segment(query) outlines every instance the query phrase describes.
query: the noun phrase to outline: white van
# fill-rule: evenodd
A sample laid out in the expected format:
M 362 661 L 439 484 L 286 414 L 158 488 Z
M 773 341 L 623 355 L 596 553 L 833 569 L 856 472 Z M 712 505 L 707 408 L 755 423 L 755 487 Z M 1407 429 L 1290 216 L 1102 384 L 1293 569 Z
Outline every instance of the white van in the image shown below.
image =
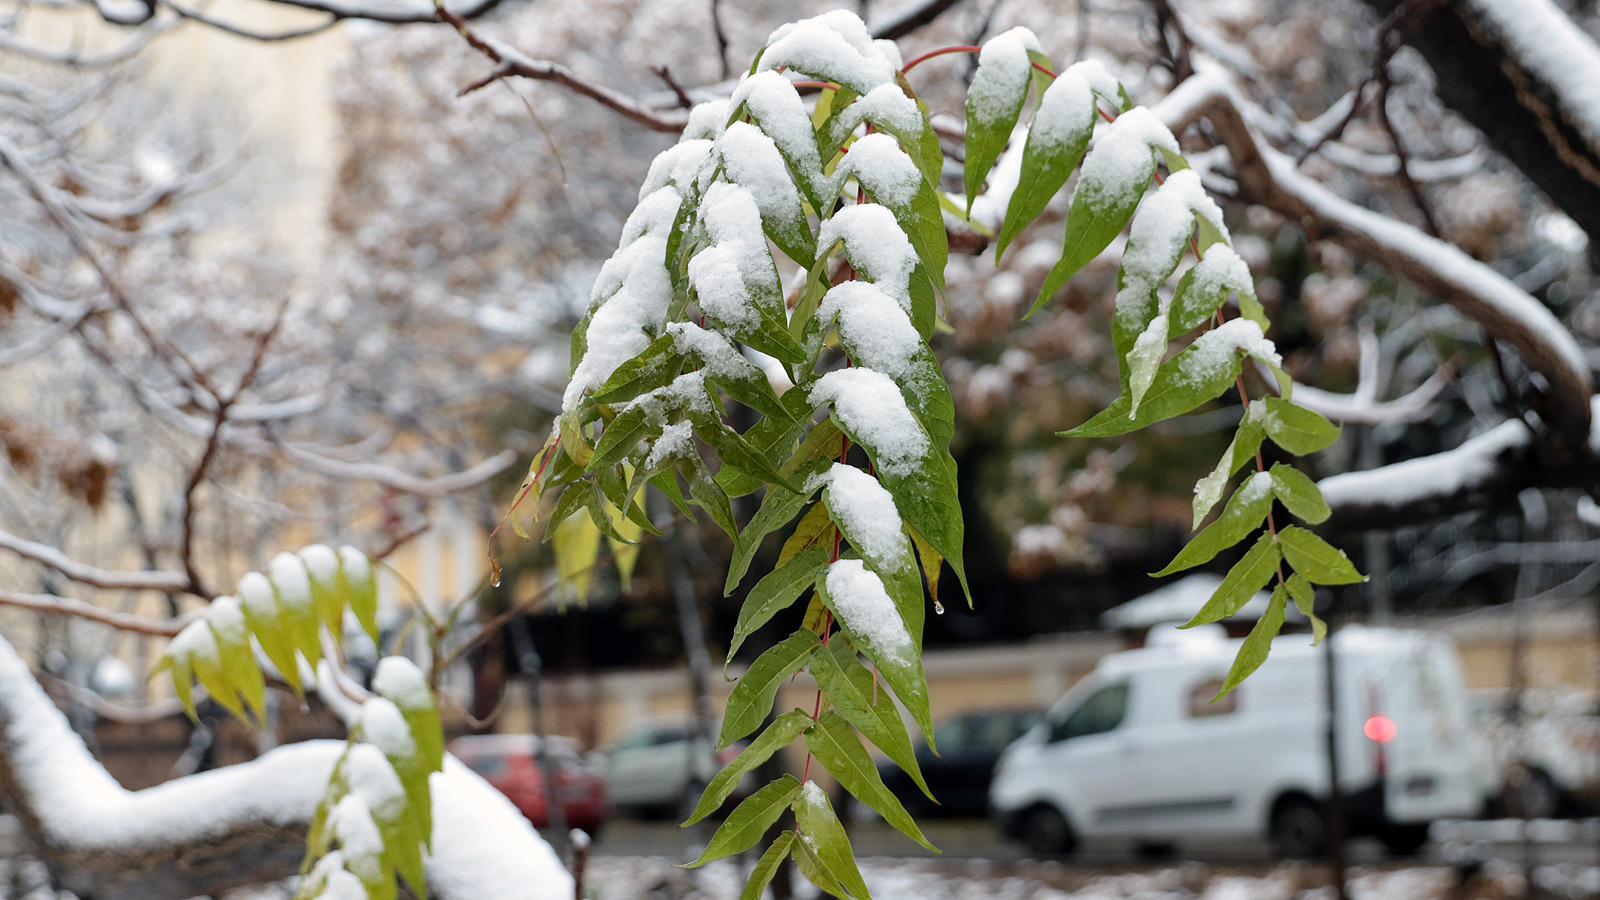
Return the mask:
M 1045 855 L 1069 852 L 1080 837 L 1125 839 L 1149 847 L 1195 839 L 1267 837 L 1282 857 L 1318 856 L 1325 842 L 1322 802 L 1328 796 L 1324 656 L 1303 633 L 1277 638 L 1266 663 L 1227 698 L 1211 704 L 1242 641 L 1227 640 L 1219 625 L 1177 633 L 1168 626 L 1152 632 L 1148 647 L 1109 655 L 1052 708 L 1045 721 L 1010 746 L 997 767 L 990 794 L 991 810 L 1004 831 Z M 1479 815 L 1492 784 L 1484 743 L 1472 729 L 1459 660 L 1449 639 L 1431 633 L 1348 626 L 1333 638 L 1339 702 L 1339 764 L 1350 834 L 1375 834 L 1397 852 L 1412 853 L 1424 843 L 1432 820 Z

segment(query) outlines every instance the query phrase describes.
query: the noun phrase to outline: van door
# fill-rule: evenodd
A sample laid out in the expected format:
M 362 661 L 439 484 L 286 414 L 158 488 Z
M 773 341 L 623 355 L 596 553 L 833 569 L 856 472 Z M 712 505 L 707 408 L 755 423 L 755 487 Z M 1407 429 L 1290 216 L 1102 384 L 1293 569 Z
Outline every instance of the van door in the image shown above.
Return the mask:
M 1074 829 L 1085 835 L 1101 833 L 1100 813 L 1108 806 L 1116 804 L 1127 791 L 1126 743 L 1120 731 L 1127 717 L 1131 691 L 1129 679 L 1111 682 L 1095 690 L 1062 717 L 1050 723 L 1046 746 L 1040 750 L 1039 764 L 1061 788 L 1057 798 L 1065 804 Z

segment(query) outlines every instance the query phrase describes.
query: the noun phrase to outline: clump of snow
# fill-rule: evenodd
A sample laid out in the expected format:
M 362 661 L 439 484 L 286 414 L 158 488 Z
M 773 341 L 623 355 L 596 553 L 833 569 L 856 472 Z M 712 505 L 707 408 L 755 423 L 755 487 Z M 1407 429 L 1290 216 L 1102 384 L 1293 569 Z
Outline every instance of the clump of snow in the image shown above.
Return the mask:
M 752 124 L 737 122 L 729 126 L 717 144 L 719 157 L 729 178 L 749 191 L 763 217 L 781 219 L 801 210 L 800 194 L 791 179 L 788 168 L 773 139 Z
M 828 139 L 833 146 L 839 144 L 865 121 L 909 139 L 917 137 L 925 126 L 921 112 L 915 101 L 896 84 L 890 83 L 879 86 L 840 111 L 829 126 Z
M 1221 296 L 1227 291 L 1236 291 L 1245 296 L 1254 296 L 1254 284 L 1248 265 L 1229 245 L 1219 243 L 1210 247 L 1202 260 L 1191 269 L 1191 289 L 1203 296 Z
M 214 633 L 203 617 L 190 623 L 169 642 L 168 653 L 175 658 L 190 657 L 201 659 L 217 665 L 220 661 L 220 654 Z
M 739 353 L 728 338 L 716 332 L 709 331 L 692 322 L 680 322 L 667 325 L 666 332 L 674 338 L 674 348 L 677 353 L 697 357 L 704 366 L 706 373 L 715 378 L 730 380 L 747 378 L 754 374 L 759 374 L 759 369 Z
M 385 698 L 373 697 L 363 703 L 359 723 L 360 732 L 364 740 L 376 746 L 390 759 L 409 759 L 417 755 L 417 744 L 405 719 L 398 706 Z
M 846 86 L 864 95 L 879 85 L 893 81 L 896 68 L 872 38 L 858 16 L 842 9 L 785 25 L 772 32 L 758 65 L 758 71 L 771 71 L 786 68 Z
M 300 550 L 299 554 L 310 576 L 316 584 L 331 587 L 337 584 L 340 566 L 338 555 L 332 548 L 320 543 L 310 545 Z
M 654 332 L 660 329 L 672 296 L 671 278 L 665 266 L 667 239 L 659 235 L 648 235 L 638 239 L 607 261 L 595 283 L 598 297 L 603 287 L 615 283 L 615 292 L 594 311 L 588 327 L 585 353 L 573 373 L 563 397 L 563 410 L 571 411 L 587 393 L 604 384 L 618 367 L 647 348 Z
M 328 822 L 330 833 L 340 844 L 344 854 L 345 867 L 365 881 L 376 881 L 384 876 L 382 860 L 384 842 L 365 800 L 352 792 L 339 800 L 330 813 Z
M 267 620 L 275 620 L 278 616 L 278 600 L 271 583 L 265 576 L 257 572 L 250 572 L 243 576 L 237 584 L 236 593 L 244 610 L 257 617 Z
M 214 599 L 206 609 L 205 619 L 217 637 L 230 643 L 246 643 L 249 638 L 246 621 L 238 601 L 231 596 L 221 596 Z
M 681 206 L 681 195 L 673 185 L 666 185 L 647 195 L 641 200 L 625 222 L 619 248 L 625 247 L 646 234 L 665 235 L 669 233 Z
M 751 289 L 774 293 L 778 289 L 776 273 L 766 243 L 758 206 L 750 191 L 737 185 L 718 181 L 708 190 L 699 209 L 700 216 L 715 244 L 695 255 L 688 265 L 688 276 L 703 312 L 731 327 L 754 328 L 759 322 L 759 313 L 754 304 Z
M 879 662 L 910 663 L 915 657 L 914 645 L 903 620 L 878 575 L 867 568 L 861 560 L 842 559 L 831 563 L 825 577 L 827 595 L 843 625 L 864 642 Z
M 1077 190 L 1092 207 L 1097 209 L 1112 206 L 1142 194 L 1154 171 L 1154 150 L 1161 149 L 1178 154 L 1179 146 L 1169 129 L 1145 107 L 1137 107 L 1117 117 L 1098 134 L 1094 147 L 1086 155 L 1079 178 Z
M 1260 501 L 1271 493 L 1273 488 L 1273 480 L 1270 472 L 1257 472 L 1250 476 L 1239 489 L 1239 499 L 1242 504 L 1250 504 Z
M 1600 55 L 1593 40 L 1557 5 L 1546 0 L 1468 0 L 1486 25 L 1508 45 L 1516 64 L 1529 67 L 1537 83 L 1550 86 L 1568 120 L 1583 137 L 1592 152 L 1600 150 Z
M 663 466 L 671 459 L 693 452 L 693 430 L 690 422 L 684 421 L 665 426 L 660 435 L 655 441 L 644 463 L 645 470 L 654 470 Z
M 370 558 L 363 552 L 352 546 L 346 545 L 340 547 L 338 551 L 343 573 L 347 581 L 353 585 L 370 584 L 373 579 L 373 572 Z
M 687 123 L 679 139 L 681 143 L 699 139 L 715 139 L 721 135 L 729 117 L 732 104 L 726 99 L 716 99 L 696 104 L 690 111 Z
M 705 138 L 696 138 L 683 141 L 663 151 L 654 158 L 637 195 L 641 199 L 670 184 L 685 187 L 693 183 L 700 168 L 709 157 L 713 144 L 712 140 Z
M 777 72 L 762 71 L 748 77 L 736 88 L 730 100 L 732 109 L 743 105 L 760 124 L 761 129 L 800 170 L 795 174 L 810 181 L 813 187 L 821 185 L 821 162 L 809 113 L 793 84 Z
M 694 370 L 680 375 L 666 385 L 643 394 L 619 408 L 624 411 L 637 408 L 643 411 L 648 421 L 661 425 L 669 413 L 688 407 L 697 412 L 710 414 L 715 412 L 705 382 L 706 370 Z
M 433 708 L 435 701 L 424 674 L 414 663 L 402 656 L 386 656 L 378 662 L 373 681 L 374 688 L 379 695 L 393 702 L 403 710 Z
M 840 187 L 852 175 L 878 203 L 894 208 L 904 208 L 910 204 L 922 183 L 921 173 L 893 136 L 886 133 L 875 133 L 862 137 L 851 144 L 845 157 L 836 168 L 834 180 Z
M 818 479 L 826 489 L 826 504 L 847 536 L 860 552 L 875 564 L 891 572 L 898 571 L 912 564 L 910 545 L 903 529 L 901 517 L 892 496 L 874 477 L 858 468 L 836 463 Z
M 351 791 L 362 798 L 375 818 L 389 820 L 396 818 L 403 812 L 407 800 L 402 783 L 388 760 L 374 744 L 356 743 L 351 745 L 344 762 L 344 772 Z
M 855 362 L 871 370 L 883 373 L 895 379 L 904 379 L 911 372 L 914 357 L 923 346 L 921 338 L 903 306 L 875 284 L 859 281 L 845 281 L 830 289 L 819 306 L 818 317 L 824 322 L 837 316 L 837 327 Z
M 833 411 L 845 428 L 874 453 L 876 463 L 885 473 L 902 476 L 910 473 L 930 448 L 929 438 L 908 408 L 900 391 L 892 379 L 882 373 L 862 366 L 832 371 L 824 375 L 812 386 L 808 399 L 814 405 L 832 402 Z
M 291 608 L 309 611 L 312 607 L 311 583 L 306 567 L 298 555 L 286 552 L 280 552 L 269 561 L 268 574 L 281 603 Z
M 983 45 L 978 58 L 979 66 L 970 86 L 967 101 L 969 113 L 985 123 L 998 122 L 1025 97 L 1031 75 L 1029 51 L 1042 52 L 1038 39 L 1030 29 L 1018 26 L 991 39 Z
M 891 210 L 873 202 L 843 207 L 830 218 L 822 222 L 819 229 L 819 252 L 842 241 L 851 264 L 896 299 L 906 311 L 910 312 L 909 280 L 917 261 L 915 250 Z
M 808 779 L 802 789 L 802 800 L 811 810 L 820 812 L 831 808 L 826 793 L 813 781 Z
M 1043 95 L 1034 116 L 1029 137 L 1043 148 L 1060 148 L 1081 139 L 1092 131 L 1096 117 L 1095 94 L 1092 84 L 1081 67 L 1090 63 L 1076 63 L 1048 86 Z
M 1203 188 L 1198 173 L 1192 169 L 1183 169 L 1170 175 L 1151 197 L 1145 200 L 1134 215 L 1122 261 L 1122 270 L 1130 286 L 1136 281 L 1152 292 L 1171 275 L 1184 251 L 1185 245 L 1194 229 L 1197 216 L 1212 225 L 1226 238 L 1228 233 L 1220 209 Z
M 1264 336 L 1258 323 L 1244 318 L 1235 318 L 1202 334 L 1180 357 L 1180 375 L 1192 383 L 1203 383 L 1214 377 L 1217 372 L 1233 366 L 1240 350 L 1253 357 L 1272 366 L 1281 366 L 1282 362 L 1274 344 Z

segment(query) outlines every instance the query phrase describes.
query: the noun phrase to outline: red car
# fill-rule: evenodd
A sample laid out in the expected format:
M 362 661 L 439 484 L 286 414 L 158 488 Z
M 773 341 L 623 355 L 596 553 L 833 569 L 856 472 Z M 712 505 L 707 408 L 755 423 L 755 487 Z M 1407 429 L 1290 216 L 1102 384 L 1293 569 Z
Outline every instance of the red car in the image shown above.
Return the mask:
M 531 735 L 496 734 L 463 737 L 451 743 L 450 749 L 462 762 L 507 796 L 536 828 L 550 827 L 544 782 L 534 755 L 537 738 Z M 612 811 L 603 778 L 584 765 L 576 740 L 552 735 L 549 739 L 550 761 L 557 771 L 557 791 L 562 800 L 568 828 L 581 828 L 595 837 Z

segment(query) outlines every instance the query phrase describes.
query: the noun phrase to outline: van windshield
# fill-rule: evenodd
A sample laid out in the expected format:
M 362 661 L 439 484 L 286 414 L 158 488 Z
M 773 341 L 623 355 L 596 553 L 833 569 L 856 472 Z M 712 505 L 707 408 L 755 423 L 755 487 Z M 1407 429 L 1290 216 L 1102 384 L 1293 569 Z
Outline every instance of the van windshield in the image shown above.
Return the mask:
M 1124 680 L 1101 687 L 1086 698 L 1063 719 L 1052 725 L 1051 742 L 1111 731 L 1119 726 L 1126 713 L 1129 696 L 1129 683 Z

